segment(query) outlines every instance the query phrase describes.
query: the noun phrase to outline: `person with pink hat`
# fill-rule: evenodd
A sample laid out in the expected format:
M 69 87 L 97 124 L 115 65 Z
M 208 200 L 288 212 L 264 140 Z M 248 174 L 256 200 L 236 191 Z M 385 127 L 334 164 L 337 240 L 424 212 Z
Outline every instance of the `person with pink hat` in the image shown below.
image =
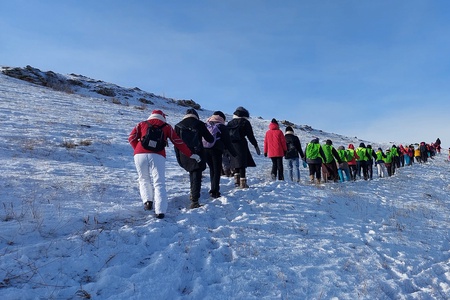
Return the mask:
M 165 169 L 166 153 L 165 148 L 168 139 L 185 155 L 196 161 L 201 161 L 200 157 L 192 152 L 177 134 L 171 125 L 166 122 L 166 115 L 160 110 L 153 110 L 147 120 L 140 122 L 134 127 L 129 136 L 128 140 L 134 150 L 134 161 L 137 170 L 140 194 L 145 210 L 150 210 L 154 207 L 156 217 L 160 219 L 164 218 L 168 205 L 168 201 L 165 183 Z M 149 133 L 149 128 L 160 132 L 161 139 L 164 144 L 161 149 L 157 146 L 159 141 L 153 141 L 154 143 L 149 146 L 142 142 Z

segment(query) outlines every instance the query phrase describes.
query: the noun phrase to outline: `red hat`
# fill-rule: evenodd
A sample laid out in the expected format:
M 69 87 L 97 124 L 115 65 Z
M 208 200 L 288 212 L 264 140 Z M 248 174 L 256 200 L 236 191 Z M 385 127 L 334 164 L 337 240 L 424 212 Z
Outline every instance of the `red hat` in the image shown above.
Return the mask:
M 166 122 L 166 115 L 162 112 L 164 111 L 158 110 L 153 110 L 151 114 L 148 118 L 148 120 L 153 119 L 158 119 L 164 122 Z

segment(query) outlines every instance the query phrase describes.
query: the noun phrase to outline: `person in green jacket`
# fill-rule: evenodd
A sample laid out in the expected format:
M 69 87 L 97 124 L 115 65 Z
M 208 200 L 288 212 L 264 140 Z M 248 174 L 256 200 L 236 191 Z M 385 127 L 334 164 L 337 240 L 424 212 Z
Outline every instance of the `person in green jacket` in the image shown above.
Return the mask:
M 338 153 L 334 147 L 332 146 L 332 142 L 329 138 L 322 147 L 324 154 L 325 154 L 324 159 L 322 166 L 322 173 L 324 181 L 326 182 L 329 180 L 336 182 L 339 180 L 338 171 L 336 161 L 341 164 L 341 160 Z
M 367 152 L 367 149 L 364 143 L 360 143 L 359 147 L 355 150 L 359 158 L 357 160 L 358 176 L 361 177 L 361 168 L 363 172 L 363 176 L 364 180 L 368 180 L 368 164 L 369 156 Z
M 341 161 L 338 166 L 338 172 L 340 180 L 340 182 L 344 182 L 345 181 L 344 177 L 344 173 L 347 181 L 350 181 L 351 179 L 350 171 L 349 166 L 347 161 L 348 159 L 348 155 L 347 151 L 344 146 L 339 146 L 337 151 Z
M 393 154 L 392 154 L 390 149 L 387 149 L 386 152 L 386 157 L 384 159 L 385 164 L 387 171 L 389 177 L 393 175 L 392 169 L 395 168 L 393 161 Z
M 307 144 L 306 149 L 306 161 L 308 165 L 309 168 L 310 180 L 311 183 L 314 183 L 314 177 L 316 177 L 318 185 L 319 184 L 321 183 L 321 175 L 322 157 L 326 157 L 321 146 L 319 143 L 319 139 L 318 138 L 314 138 L 311 142 Z
M 383 178 L 388 176 L 388 173 L 385 164 L 385 160 L 386 156 L 383 152 L 381 148 L 378 148 L 375 154 L 375 165 L 377 166 L 378 174 L 379 177 Z

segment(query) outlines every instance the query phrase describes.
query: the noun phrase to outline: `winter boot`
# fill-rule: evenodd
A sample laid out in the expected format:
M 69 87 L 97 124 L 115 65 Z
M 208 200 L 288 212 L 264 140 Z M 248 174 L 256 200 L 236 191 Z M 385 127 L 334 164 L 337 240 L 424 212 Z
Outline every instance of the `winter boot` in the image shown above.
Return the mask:
M 191 209 L 193 209 L 201 207 L 201 206 L 198 201 L 198 200 L 196 201 L 191 201 L 190 208 Z
M 236 187 L 239 187 L 240 185 L 240 175 L 238 174 L 234 174 L 235 184 Z
M 244 189 L 245 188 L 249 188 L 249 186 L 247 184 L 247 179 L 245 178 L 241 178 L 240 181 L 240 188 Z
M 314 175 L 310 175 L 310 183 L 314 183 Z

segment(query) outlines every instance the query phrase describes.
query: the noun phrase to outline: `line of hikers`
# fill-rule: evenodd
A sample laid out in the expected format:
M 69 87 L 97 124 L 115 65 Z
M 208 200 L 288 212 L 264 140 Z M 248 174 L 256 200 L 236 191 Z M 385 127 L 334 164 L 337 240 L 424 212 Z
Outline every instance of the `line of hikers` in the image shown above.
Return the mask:
M 248 142 L 253 145 L 258 156 L 261 152 L 249 119 L 250 115 L 247 109 L 238 106 L 233 115 L 233 119 L 226 124 L 226 118 L 223 112 L 215 111 L 205 122 L 201 121 L 196 109 L 188 108 L 182 120 L 173 127 L 166 122 L 166 115 L 160 110 L 153 110 L 148 119 L 138 123 L 130 133 L 128 140 L 134 151 L 134 160 L 138 175 L 140 196 L 145 210 L 154 210 L 157 218 L 164 218 L 168 204 L 165 182 L 165 169 L 167 138 L 173 143 L 177 160 L 180 166 L 189 172 L 191 209 L 202 206 L 199 202 L 201 189 L 202 173 L 208 164 L 210 175 L 210 198 L 220 198 L 220 175 L 233 176 L 235 180 L 235 186 L 239 188 L 247 188 L 246 168 L 256 166 L 249 148 Z M 324 181 L 343 181 L 355 180 L 363 174 L 363 179 L 372 179 L 374 161 L 380 177 L 392 176 L 398 167 L 412 163 L 413 145 L 406 148 L 393 146 L 384 153 L 380 148 L 376 151 L 362 143 L 356 149 L 351 143 L 346 150 L 342 145 L 335 150 L 331 140 L 327 140 L 324 145 L 320 145 L 318 137 L 309 142 L 304 153 L 299 139 L 291 126 L 287 126 L 284 135 L 276 119 L 272 119 L 265 135 L 263 152 L 265 157 L 269 157 L 272 162 L 271 176 L 273 180 L 284 180 L 283 158 L 287 163 L 290 180 L 300 182 L 300 157 L 304 167 L 308 166 L 311 183 L 315 180 L 320 183 L 323 174 Z M 422 148 L 431 151 L 431 147 L 427 147 L 424 142 L 420 147 L 420 154 L 413 153 L 419 162 L 425 162 L 429 156 L 422 153 Z
M 357 147 L 350 143 L 347 148 L 340 146 L 335 149 L 331 140 L 327 139 L 322 146 L 317 138 L 313 138 L 307 145 L 304 153 L 298 137 L 294 133 L 292 126 L 287 126 L 284 137 L 276 119 L 272 119 L 264 140 L 264 155 L 272 159 L 272 179 L 284 180 L 283 157 L 287 161 L 289 180 L 300 182 L 299 158 L 303 159 L 303 167 L 308 166 L 310 182 L 334 181 L 335 182 L 354 181 L 358 178 L 363 178 L 364 180 L 373 179 L 374 164 L 379 177 L 388 177 L 394 175 L 396 169 L 413 163 L 415 158 L 420 163 L 435 155 L 436 151 L 440 151 L 440 139 L 438 138 L 435 143 L 428 144 L 421 142 L 416 149 L 411 145 L 406 147 L 394 145 L 384 152 L 381 148 L 373 149 L 371 145 L 366 145 L 362 143 Z

